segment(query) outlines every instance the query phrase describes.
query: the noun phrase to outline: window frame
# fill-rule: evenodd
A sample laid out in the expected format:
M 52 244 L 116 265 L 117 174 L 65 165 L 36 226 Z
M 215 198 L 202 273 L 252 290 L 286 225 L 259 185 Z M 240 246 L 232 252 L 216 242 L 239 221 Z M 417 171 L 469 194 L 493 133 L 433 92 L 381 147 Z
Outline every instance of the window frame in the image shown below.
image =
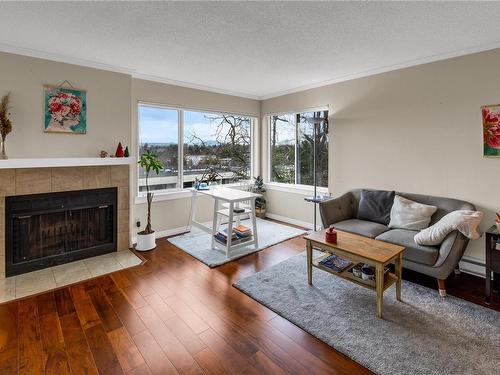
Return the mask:
M 179 160 L 177 181 L 175 188 L 160 190 L 154 192 L 156 201 L 160 201 L 183 198 L 187 198 L 191 196 L 190 188 L 183 188 L 184 164 L 183 166 L 184 154 L 184 112 L 188 111 L 212 114 L 220 114 L 227 115 L 242 116 L 250 118 L 250 174 L 249 179 L 252 180 L 255 175 L 255 144 L 256 140 L 255 137 L 256 133 L 255 128 L 257 126 L 258 116 L 254 115 L 235 112 L 220 111 L 212 109 L 204 109 L 189 107 L 174 106 L 166 104 L 148 102 L 146 101 L 137 101 L 137 139 L 136 152 L 140 158 L 140 146 L 141 142 L 140 137 L 141 126 L 140 125 L 140 106 L 177 111 L 178 115 L 178 160 Z M 137 175 L 136 179 L 135 200 L 136 204 L 146 203 L 146 194 L 140 191 L 139 176 L 140 167 L 137 164 L 136 169 Z M 238 186 L 241 184 L 237 183 L 224 184 L 225 187 Z
M 297 116 L 304 113 L 323 111 L 328 111 L 330 117 L 329 106 L 312 108 L 296 111 L 291 111 L 275 113 L 269 113 L 265 115 L 266 119 L 266 134 L 267 143 L 266 148 L 267 154 L 266 159 L 266 188 L 273 190 L 287 192 L 292 192 L 305 195 L 310 195 L 314 189 L 314 185 L 307 185 L 296 183 L 285 183 L 272 181 L 272 153 L 271 136 L 272 116 L 291 115 Z M 298 148 L 297 135 L 298 137 L 298 124 L 296 124 L 295 139 L 295 180 L 297 183 L 298 173 L 297 175 L 298 158 L 297 154 Z M 329 187 L 328 187 L 317 186 L 317 193 L 329 193 Z M 330 139 L 328 145 L 328 150 L 330 147 Z M 328 170 L 328 175 L 330 175 L 330 170 Z M 331 124 L 329 124 L 329 128 L 331 129 Z

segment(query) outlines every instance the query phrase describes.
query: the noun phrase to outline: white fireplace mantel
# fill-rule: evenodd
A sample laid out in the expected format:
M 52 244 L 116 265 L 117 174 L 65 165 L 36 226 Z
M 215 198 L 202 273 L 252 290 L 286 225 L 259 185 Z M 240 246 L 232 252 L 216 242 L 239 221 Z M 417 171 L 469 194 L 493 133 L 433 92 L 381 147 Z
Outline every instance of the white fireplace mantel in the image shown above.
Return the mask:
M 117 165 L 128 165 L 136 163 L 136 157 L 107 158 L 93 157 L 75 157 L 73 158 L 38 158 L 34 159 L 30 158 L 18 158 L 14 159 L 0 160 L 0 169 L 10 169 L 33 168 L 48 168 L 80 166 L 94 166 Z

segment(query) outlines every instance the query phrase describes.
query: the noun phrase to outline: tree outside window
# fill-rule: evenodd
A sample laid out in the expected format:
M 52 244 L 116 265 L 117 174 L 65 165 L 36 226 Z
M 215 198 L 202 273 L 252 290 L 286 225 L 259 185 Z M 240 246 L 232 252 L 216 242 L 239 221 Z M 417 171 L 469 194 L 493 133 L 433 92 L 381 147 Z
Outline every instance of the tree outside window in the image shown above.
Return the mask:
M 278 115 L 270 117 L 270 178 L 272 182 L 306 185 L 313 185 L 313 161 L 314 127 L 316 122 L 316 150 L 317 186 L 328 187 L 328 111 L 312 112 Z M 325 119 L 322 121 L 317 121 L 313 119 Z
M 150 181 L 151 189 L 157 191 L 192 187 L 196 178 L 200 179 L 206 170 L 210 168 L 214 170 L 218 177 L 218 182 L 224 184 L 230 183 L 243 179 L 251 179 L 252 127 L 253 118 L 247 116 L 182 110 L 143 104 L 139 104 L 139 153 L 142 154 L 149 150 L 158 156 L 165 168 Z M 145 172 L 139 168 L 139 192 L 143 192 Z

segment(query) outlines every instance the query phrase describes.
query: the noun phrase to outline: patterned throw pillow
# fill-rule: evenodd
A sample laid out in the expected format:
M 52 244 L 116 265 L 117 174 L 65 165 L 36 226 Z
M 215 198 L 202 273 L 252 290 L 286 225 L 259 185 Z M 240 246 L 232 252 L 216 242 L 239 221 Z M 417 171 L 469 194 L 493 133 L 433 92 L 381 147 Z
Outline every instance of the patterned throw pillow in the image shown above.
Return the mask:
M 414 230 L 421 230 L 427 228 L 431 220 L 432 215 L 437 211 L 437 207 L 423 204 L 413 201 L 398 195 L 396 195 L 394 199 L 394 203 L 391 210 L 389 228 L 394 228 Z

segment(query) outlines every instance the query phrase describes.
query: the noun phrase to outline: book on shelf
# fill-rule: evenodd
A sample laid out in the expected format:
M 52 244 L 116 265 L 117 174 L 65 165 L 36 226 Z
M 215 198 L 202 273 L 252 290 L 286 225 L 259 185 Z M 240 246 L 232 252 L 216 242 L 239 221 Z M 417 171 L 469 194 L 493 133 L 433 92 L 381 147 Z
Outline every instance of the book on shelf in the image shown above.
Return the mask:
M 331 255 L 325 258 L 318 262 L 323 266 L 326 267 L 336 272 L 341 272 L 353 264 L 352 262 L 346 259 L 340 257 L 334 254 Z
M 252 236 L 252 230 L 244 225 L 240 224 L 232 230 L 231 243 L 236 244 L 250 240 Z M 228 234 L 228 228 L 218 231 L 214 236 L 217 241 L 225 245 L 227 244 Z
M 235 236 L 237 237 L 232 237 L 231 242 L 232 245 L 234 245 L 242 243 L 250 240 L 251 238 L 250 236 L 242 237 Z M 215 240 L 224 245 L 228 244 L 227 243 L 227 236 L 224 235 L 219 232 L 214 235 Z
M 236 235 L 242 237 L 247 237 L 252 235 L 252 230 L 249 228 L 241 224 L 239 225 L 233 229 L 234 233 L 238 234 Z

